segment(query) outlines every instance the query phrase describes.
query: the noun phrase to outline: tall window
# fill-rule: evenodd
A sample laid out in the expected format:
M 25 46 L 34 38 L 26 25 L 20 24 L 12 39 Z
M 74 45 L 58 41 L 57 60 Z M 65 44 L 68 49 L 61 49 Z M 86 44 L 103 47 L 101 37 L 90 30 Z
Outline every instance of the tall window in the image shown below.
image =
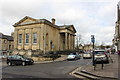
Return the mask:
M 4 43 L 6 43 L 6 40 L 4 40 Z
M 37 33 L 33 33 L 33 43 L 37 43 Z
M 0 40 L 0 45 L 2 42 L 2 40 Z
M 22 34 L 19 34 L 19 43 L 22 43 Z
M 26 33 L 26 43 L 29 43 L 29 35 L 30 34 Z
M 49 42 L 48 36 L 48 32 L 46 35 L 46 46 L 48 46 Z

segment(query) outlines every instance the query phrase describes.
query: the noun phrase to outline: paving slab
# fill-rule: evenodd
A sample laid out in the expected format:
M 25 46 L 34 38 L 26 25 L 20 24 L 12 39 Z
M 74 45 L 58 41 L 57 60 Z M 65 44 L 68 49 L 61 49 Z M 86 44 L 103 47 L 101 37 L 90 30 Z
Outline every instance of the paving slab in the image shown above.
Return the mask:
M 79 75 L 80 77 L 83 76 L 85 80 L 86 78 L 92 80 L 90 79 L 95 80 L 120 80 L 120 74 L 119 76 L 120 72 L 120 56 L 119 56 L 116 54 L 111 54 L 110 57 L 110 63 L 104 64 L 103 70 L 102 68 L 102 64 L 97 64 L 97 66 L 94 71 L 94 67 L 91 63 L 84 65 L 86 66 L 81 66 L 76 69 L 75 70 L 71 72 L 73 76 L 77 76 L 79 79 Z
M 118 70 L 119 72 L 118 67 L 118 55 L 114 54 L 110 54 L 112 55 L 110 56 L 113 61 L 113 62 L 108 63 L 110 64 L 104 64 L 104 68 L 102 70 L 101 66 L 103 66 L 101 64 L 97 64 L 97 66 L 95 70 L 94 71 L 94 66 L 91 64 L 85 66 L 80 69 L 82 70 L 78 70 L 84 72 L 85 72 L 89 74 L 95 75 L 103 78 L 109 78 L 118 79 Z

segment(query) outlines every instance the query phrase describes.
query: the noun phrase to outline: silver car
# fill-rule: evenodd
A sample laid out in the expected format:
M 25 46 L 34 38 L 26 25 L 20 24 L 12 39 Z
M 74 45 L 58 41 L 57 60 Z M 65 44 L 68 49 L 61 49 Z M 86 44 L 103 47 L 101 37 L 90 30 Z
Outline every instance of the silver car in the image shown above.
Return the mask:
M 76 53 L 78 52 L 72 52 L 74 53 L 70 53 L 67 58 L 67 60 L 73 60 L 80 59 L 80 54 Z
M 104 62 L 109 62 L 109 60 L 108 55 L 107 55 L 105 50 L 95 50 L 94 53 L 94 57 L 95 61 L 99 62 L 103 61 Z
M 89 59 L 87 58 L 91 59 L 92 57 L 92 55 L 88 52 L 84 52 L 83 55 L 83 59 Z

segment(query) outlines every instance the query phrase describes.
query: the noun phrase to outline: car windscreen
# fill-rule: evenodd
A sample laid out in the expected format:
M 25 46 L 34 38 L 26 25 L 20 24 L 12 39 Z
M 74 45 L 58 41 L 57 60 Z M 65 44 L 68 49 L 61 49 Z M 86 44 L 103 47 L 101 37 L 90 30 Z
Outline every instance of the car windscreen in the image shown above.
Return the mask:
M 85 54 L 91 54 L 88 52 L 84 52 L 86 53 L 82 53 Z
M 76 53 L 70 53 L 70 55 L 76 55 Z
M 106 52 L 104 51 L 95 51 L 94 54 L 104 54 Z
M 21 57 L 25 59 L 27 59 L 27 57 L 22 55 Z

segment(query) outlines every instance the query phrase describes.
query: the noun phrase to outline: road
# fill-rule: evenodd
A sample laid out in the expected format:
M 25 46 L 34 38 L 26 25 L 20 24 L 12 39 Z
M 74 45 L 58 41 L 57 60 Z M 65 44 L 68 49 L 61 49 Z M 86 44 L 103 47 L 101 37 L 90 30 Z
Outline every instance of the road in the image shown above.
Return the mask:
M 76 78 L 74 77 L 69 75 L 69 73 L 78 67 L 85 65 L 91 62 L 91 59 L 78 59 L 80 60 L 70 61 L 66 61 L 68 60 L 59 62 L 48 63 L 38 64 L 38 63 L 33 65 L 23 66 L 18 65 L 20 66 L 4 66 L 2 69 L 2 77 L 5 78 Z

